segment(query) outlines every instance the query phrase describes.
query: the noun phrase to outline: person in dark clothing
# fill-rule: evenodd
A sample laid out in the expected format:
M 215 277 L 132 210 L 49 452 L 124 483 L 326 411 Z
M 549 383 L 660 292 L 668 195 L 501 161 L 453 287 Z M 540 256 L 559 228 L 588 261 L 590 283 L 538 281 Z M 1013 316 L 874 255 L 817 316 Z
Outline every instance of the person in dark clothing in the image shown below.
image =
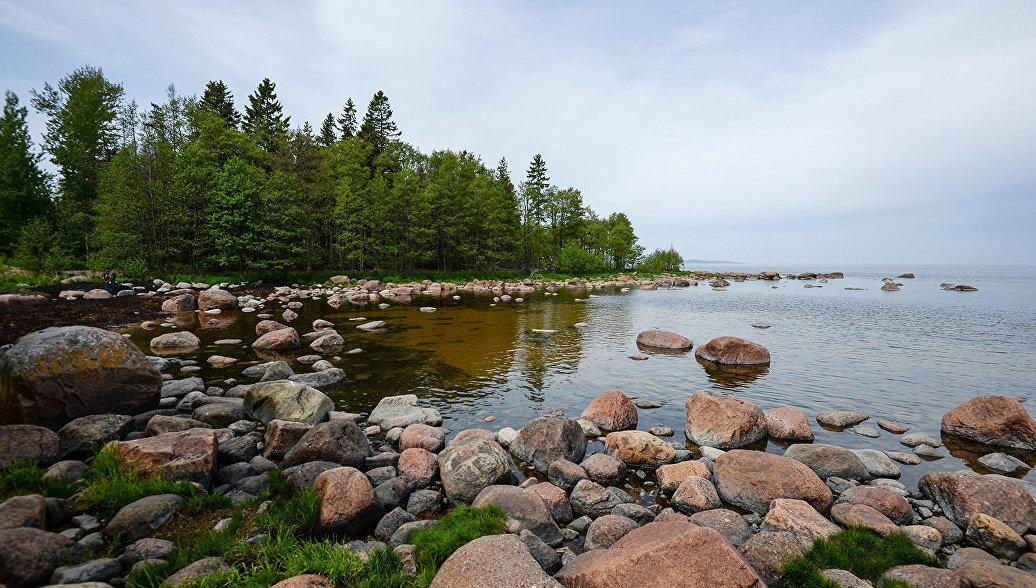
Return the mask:
M 113 268 L 106 268 L 103 275 L 103 279 L 106 291 L 110 294 L 114 296 L 117 292 L 116 273 Z

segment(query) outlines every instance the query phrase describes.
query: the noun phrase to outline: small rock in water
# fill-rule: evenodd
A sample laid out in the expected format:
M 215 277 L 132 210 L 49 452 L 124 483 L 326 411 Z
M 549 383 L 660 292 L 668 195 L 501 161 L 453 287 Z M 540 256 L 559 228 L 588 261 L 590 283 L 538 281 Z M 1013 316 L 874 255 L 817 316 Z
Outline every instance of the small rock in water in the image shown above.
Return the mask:
M 988 468 L 997 472 L 1004 473 L 1010 473 L 1020 469 L 1029 469 L 1029 466 L 1024 462 L 1010 455 L 999 452 L 981 456 L 978 461 Z
M 531 329 L 531 332 L 535 334 L 556 334 L 558 331 L 554 329 Z
M 367 317 L 363 317 L 362 316 L 358 317 L 354 317 L 347 319 L 350 321 L 357 321 L 355 322 L 362 321 L 368 321 Z
M 364 351 L 360 348 L 355 348 L 350 350 L 345 354 L 359 354 L 363 352 Z
M 221 309 L 215 308 L 213 309 L 209 309 L 204 311 L 205 314 L 216 315 L 214 314 L 219 314 L 221 313 Z
M 751 326 L 755 328 L 764 329 L 772 328 L 771 327 L 772 325 L 766 322 L 757 322 L 752 324 Z
M 929 435 L 919 432 L 904 434 L 900 439 L 901 444 L 911 447 L 915 447 L 923 444 L 932 447 L 939 447 L 942 445 L 940 441 Z
M 497 418 L 496 416 L 488 415 L 490 416 L 486 416 L 481 419 L 484 422 L 492 422 L 496 420 Z
M 576 328 L 585 328 L 589 326 L 589 324 L 585 322 L 580 322 L 573 325 Z
M 371 321 L 360 325 L 355 328 L 365 331 L 372 331 L 385 328 L 388 325 L 383 321 Z
M 715 462 L 719 457 L 725 453 L 725 451 L 715 448 L 707 446 L 701 446 L 699 449 L 703 456 Z
M 377 306 L 381 309 L 384 309 L 389 307 L 390 305 L 387 303 L 381 303 Z
M 634 403 L 638 408 L 645 409 L 650 409 L 659 408 L 664 405 L 662 402 L 654 400 L 644 399 L 637 399 Z
M 918 465 L 923 462 L 918 456 L 909 453 L 892 451 L 885 451 L 884 453 L 891 459 L 907 465 Z
M 201 369 L 200 367 L 191 365 L 193 366 L 187 366 L 181 367 L 180 372 L 183 373 L 192 373 L 200 371 Z
M 454 295 L 453 297 L 452 295 L 452 299 L 456 301 L 458 301 L 462 298 L 458 295 Z
M 214 342 L 215 345 L 234 345 L 243 343 L 241 339 L 221 339 Z
M 853 429 L 854 433 L 867 437 L 874 438 L 880 437 L 880 433 L 878 429 L 874 427 L 868 426 L 858 426 Z
M 878 426 L 885 430 L 895 434 L 901 434 L 909 430 L 909 427 L 893 420 L 883 418 L 879 418 L 877 421 Z
M 919 456 L 930 459 L 940 459 L 945 456 L 936 448 L 927 444 L 919 444 L 913 448 L 915 453 Z
M 636 354 L 632 355 L 629 355 L 628 358 L 632 360 L 638 361 L 642 361 L 650 359 L 648 358 L 650 357 L 643 355 Z
M 668 437 L 672 436 L 676 433 L 672 428 L 662 425 L 657 425 L 648 429 L 648 432 L 653 435 L 660 437 Z
M 824 410 L 817 414 L 816 419 L 819 424 L 830 427 L 837 428 L 842 428 L 856 425 L 870 418 L 866 413 L 857 411 L 835 410 Z
M 423 307 L 419 308 L 420 312 L 434 312 L 438 309 L 435 307 Z

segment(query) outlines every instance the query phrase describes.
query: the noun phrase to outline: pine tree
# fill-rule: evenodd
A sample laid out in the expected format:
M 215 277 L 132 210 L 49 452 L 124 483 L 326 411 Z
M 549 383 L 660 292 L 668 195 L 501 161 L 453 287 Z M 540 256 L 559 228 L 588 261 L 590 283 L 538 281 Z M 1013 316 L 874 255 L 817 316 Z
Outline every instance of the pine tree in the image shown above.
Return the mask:
M 33 153 L 31 137 L 26 123 L 27 109 L 19 106 L 19 100 L 13 92 L 7 91 L 0 124 L 0 253 L 10 253 L 22 227 L 33 218 L 46 216 L 49 212 L 51 203 L 48 195 L 46 177 L 37 165 L 43 155 Z
M 375 155 L 382 153 L 387 147 L 389 142 L 397 138 L 401 135 L 396 124 L 392 119 L 392 113 L 387 96 L 380 90 L 372 97 L 357 135 L 360 140 L 373 147 Z
M 75 253 L 89 253 L 87 237 L 93 229 L 93 206 L 97 196 L 101 168 L 115 154 L 120 133 L 118 119 L 124 91 L 122 86 L 108 81 L 100 68 L 85 66 L 60 80 L 56 89 L 46 82 L 42 91 L 33 91 L 32 105 L 48 117 L 43 143 L 60 171 L 58 207 L 62 210 L 59 217 L 69 245 L 75 248 Z
M 275 91 L 276 85 L 268 78 L 264 78 L 255 92 L 249 95 L 249 104 L 245 110 L 245 115 L 242 127 L 245 132 L 253 137 L 259 147 L 268 152 L 273 152 L 285 137 L 289 128 L 290 117 L 285 117 L 282 112 L 282 105 L 277 99 Z
M 320 142 L 325 146 L 329 146 L 336 142 L 337 138 L 335 128 L 335 120 L 332 113 L 328 113 L 323 122 L 321 127 Z
M 240 113 L 237 112 L 233 102 L 233 96 L 224 82 L 220 81 L 210 81 L 206 86 L 202 99 L 202 105 L 206 107 L 226 121 L 227 125 L 232 128 L 237 128 L 240 121 Z
M 341 138 L 344 139 L 355 136 L 357 131 L 357 121 L 355 105 L 350 96 L 344 107 L 342 116 L 337 119 L 341 132 Z
M 540 229 L 543 218 L 544 207 L 550 178 L 546 175 L 547 169 L 545 162 L 540 154 L 536 154 L 527 171 L 526 181 L 522 184 L 520 206 L 522 225 L 522 241 L 523 261 L 526 270 L 530 271 L 534 269 L 534 261 L 538 261 L 534 251 L 537 243 L 536 234 Z

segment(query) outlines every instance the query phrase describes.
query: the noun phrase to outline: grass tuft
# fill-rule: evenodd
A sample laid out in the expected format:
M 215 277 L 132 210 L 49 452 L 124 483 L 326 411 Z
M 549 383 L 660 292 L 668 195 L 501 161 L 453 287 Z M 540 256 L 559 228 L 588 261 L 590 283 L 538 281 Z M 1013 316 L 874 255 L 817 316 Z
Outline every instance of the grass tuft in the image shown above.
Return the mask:
M 44 479 L 45 469 L 35 462 L 13 462 L 0 469 L 0 502 L 17 495 L 39 494 L 48 497 L 67 498 L 74 493 L 73 487 L 51 479 Z
M 481 536 L 504 533 L 505 529 L 503 512 L 495 505 L 484 508 L 474 508 L 467 505 L 458 505 L 445 516 L 431 529 L 418 529 L 411 532 L 408 540 L 417 547 L 417 563 L 421 579 L 429 582 L 443 562 L 459 548 L 469 542 Z
M 142 476 L 133 465 L 125 461 L 114 446 L 106 446 L 96 453 L 84 474 L 85 487 L 76 499 L 76 506 L 81 510 L 99 510 L 109 516 L 128 504 L 147 496 L 158 494 L 179 494 L 189 499 L 197 493 L 196 487 L 186 480 L 170 481 L 156 475 Z
M 943 567 L 938 559 L 923 553 L 905 534 L 897 533 L 884 538 L 862 527 L 851 527 L 826 539 L 818 539 L 803 558 L 789 561 L 782 568 L 785 585 L 806 588 L 829 588 L 836 585 L 820 575 L 819 570 L 830 568 L 846 570 L 863 579 L 875 582 L 889 569 L 898 565 L 921 564 L 936 567 Z

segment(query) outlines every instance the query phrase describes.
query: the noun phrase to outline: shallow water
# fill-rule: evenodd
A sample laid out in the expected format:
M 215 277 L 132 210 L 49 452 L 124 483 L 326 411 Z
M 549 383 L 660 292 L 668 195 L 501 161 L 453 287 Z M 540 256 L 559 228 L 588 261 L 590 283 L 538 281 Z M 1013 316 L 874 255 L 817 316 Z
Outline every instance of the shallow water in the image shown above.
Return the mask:
M 439 409 L 449 429 L 520 427 L 546 410 L 559 409 L 576 418 L 592 398 L 610 389 L 666 403 L 659 409 L 639 410 L 641 430 L 663 423 L 677 431 L 672 439 L 683 443 L 684 403 L 695 389 L 726 390 L 766 408 L 794 406 L 809 414 L 818 441 L 847 447 L 910 451 L 888 431 L 875 440 L 849 432 L 826 431 L 812 420 L 821 409 L 860 409 L 875 418 L 887 417 L 938 437 L 943 413 L 976 395 L 994 393 L 1020 397 L 1031 407 L 1036 381 L 1036 305 L 1032 304 L 1036 268 L 739 267 L 723 264 L 717 271 L 845 271 L 846 278 L 827 282 L 737 282 L 720 292 L 703 282 L 697 287 L 651 291 L 630 290 L 561 291 L 556 297 L 539 290 L 522 301 L 491 305 L 491 298 L 462 293 L 462 300 L 420 298 L 408 306 L 331 308 L 325 301 L 306 300 L 293 325 L 303 334 L 315 318 L 330 319 L 347 342 L 343 350 L 361 347 L 361 355 L 338 354 L 349 379 L 330 394 L 340 410 L 367 413 L 385 396 L 414 392 L 423 404 Z M 257 355 L 250 347 L 258 315 L 234 311 L 214 316 L 189 314 L 178 319 L 204 341 L 202 349 L 182 357 L 200 360 L 202 378 L 214 385 L 239 374 L 248 363 L 278 357 Z M 772 356 L 771 367 L 746 373 L 708 371 L 689 354 L 657 354 L 636 349 L 637 332 L 655 328 L 675 331 L 700 344 L 724 334 L 743 337 L 767 346 Z M 903 468 L 902 482 L 912 487 L 926 471 L 969 468 L 987 473 L 976 460 L 981 454 L 953 445 L 947 458 Z M 914 271 L 900 292 L 882 292 L 880 278 Z M 147 353 L 150 338 L 173 329 L 132 329 L 130 338 Z M 356 330 L 355 317 L 387 321 L 388 329 L 371 333 Z M 210 368 L 203 360 L 214 353 L 243 360 L 223 368 Z M 940 282 L 965 283 L 981 289 L 972 293 L 942 291 Z M 214 340 L 243 338 L 241 345 L 213 345 Z M 770 441 L 765 450 L 782 454 L 785 447 Z M 532 334 L 531 329 L 559 329 L 554 335 Z M 651 356 L 646 362 L 629 360 L 634 352 Z M 280 303 L 265 305 L 280 320 Z M 305 346 L 287 358 L 315 353 Z M 751 327 L 758 320 L 772 324 L 768 330 Z M 437 312 L 419 312 L 419 306 L 438 306 Z M 310 368 L 294 363 L 296 373 Z M 202 324 L 213 317 L 223 324 Z

